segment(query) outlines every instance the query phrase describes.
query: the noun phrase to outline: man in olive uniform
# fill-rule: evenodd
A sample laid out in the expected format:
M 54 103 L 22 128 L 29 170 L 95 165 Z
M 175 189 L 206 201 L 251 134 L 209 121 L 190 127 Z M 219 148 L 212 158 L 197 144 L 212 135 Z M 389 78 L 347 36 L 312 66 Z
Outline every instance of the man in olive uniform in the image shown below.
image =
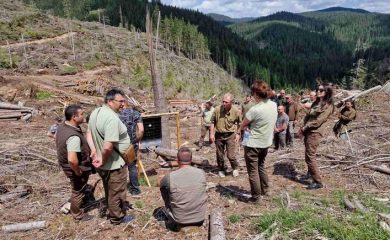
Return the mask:
M 294 102 L 294 101 L 291 95 L 287 95 L 286 97 L 287 103 L 285 110 L 289 118 L 288 126 L 287 131 L 286 138 L 286 142 L 287 146 L 291 146 L 292 148 L 294 141 L 294 128 L 298 121 L 298 113 L 299 111 L 298 104 Z
M 210 134 L 210 141 L 215 142 L 216 148 L 217 163 L 219 168 L 219 177 L 225 177 L 226 169 L 224 162 L 224 156 L 226 151 L 227 157 L 231 164 L 233 171 L 232 173 L 233 177 L 237 177 L 239 174 L 238 169 L 239 165 L 235 155 L 236 145 L 240 139 L 240 133 L 241 113 L 239 109 L 235 106 L 233 106 L 234 98 L 232 94 L 226 93 L 223 98 L 222 105 L 216 107 L 211 119 Z

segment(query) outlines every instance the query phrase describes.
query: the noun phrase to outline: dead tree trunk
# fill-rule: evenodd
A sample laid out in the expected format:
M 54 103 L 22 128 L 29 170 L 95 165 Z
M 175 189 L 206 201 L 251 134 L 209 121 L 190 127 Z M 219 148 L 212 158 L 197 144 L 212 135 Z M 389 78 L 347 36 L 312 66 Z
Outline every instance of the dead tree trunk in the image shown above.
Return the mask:
M 149 53 L 149 57 L 151 72 L 152 81 L 154 98 L 154 104 L 156 108 L 157 112 L 161 113 L 162 112 L 167 112 L 167 104 L 166 100 L 164 96 L 164 91 L 162 81 L 159 75 L 156 63 L 156 55 L 153 46 L 153 35 L 152 20 L 150 16 L 149 10 L 147 8 L 146 19 L 146 24 L 147 40 Z M 161 116 L 162 142 L 162 147 L 166 148 L 170 148 L 171 146 L 170 134 L 169 129 L 168 116 Z

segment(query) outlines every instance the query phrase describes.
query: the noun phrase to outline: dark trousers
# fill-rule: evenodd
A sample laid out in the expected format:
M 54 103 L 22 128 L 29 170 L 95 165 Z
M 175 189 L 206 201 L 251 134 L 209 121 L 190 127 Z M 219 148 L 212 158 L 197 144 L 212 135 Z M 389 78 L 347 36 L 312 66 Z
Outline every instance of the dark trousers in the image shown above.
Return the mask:
M 138 179 L 137 161 L 133 161 L 129 166 L 128 164 L 129 178 L 129 189 L 130 193 L 135 195 L 141 193 L 140 186 Z
M 102 179 L 105 193 L 105 203 L 107 207 L 109 212 L 108 216 L 111 222 L 114 223 L 120 222 L 126 213 L 125 205 L 126 197 L 127 172 L 127 167 L 123 167 L 115 170 L 106 170 L 98 169 L 98 173 Z
M 223 171 L 227 169 L 226 168 L 224 160 L 225 152 L 227 153 L 227 158 L 228 158 L 233 169 L 234 170 L 238 169 L 238 162 L 236 158 L 236 149 L 237 145 L 234 138 L 236 134 L 232 133 L 220 133 L 216 132 L 215 136 L 216 156 L 219 169 L 219 171 Z
M 84 211 L 80 209 L 82 204 L 85 196 L 85 191 L 90 173 L 91 172 L 83 172 L 82 176 L 78 176 L 73 174 L 69 177 L 72 188 L 72 192 L 70 200 L 71 205 L 70 207 L 70 211 L 74 219 L 79 219 L 83 218 L 84 214 Z
M 170 204 L 170 196 L 169 189 L 165 187 L 160 187 L 160 189 L 161 195 L 164 201 L 164 207 L 161 209 L 166 219 L 166 224 L 167 228 L 171 230 L 176 231 L 180 230 L 180 228 L 188 226 L 202 226 L 204 221 L 199 222 L 182 224 L 175 221 L 172 216 Z
M 199 140 L 199 144 L 200 146 L 203 145 L 204 141 L 204 139 L 207 133 L 210 129 L 210 126 L 206 126 L 202 124 L 201 129 L 201 135 Z
M 320 133 L 312 132 L 310 132 L 305 134 L 304 142 L 305 146 L 305 161 L 307 165 L 308 169 L 308 173 L 312 176 L 313 180 L 318 183 L 321 183 L 321 177 L 316 158 L 316 153 L 321 137 Z
M 274 133 L 274 141 L 275 149 L 284 149 L 286 146 L 286 132 L 282 133 Z
M 264 167 L 265 158 L 268 152 L 268 148 L 258 148 L 244 147 L 244 155 L 246 163 L 248 175 L 249 175 L 249 180 L 251 189 L 251 193 L 253 198 L 260 198 L 260 194 L 267 194 L 269 187 L 268 181 L 268 177 L 266 171 Z
M 293 146 L 294 140 L 294 121 L 289 121 L 287 130 L 286 135 L 286 145 L 289 146 Z

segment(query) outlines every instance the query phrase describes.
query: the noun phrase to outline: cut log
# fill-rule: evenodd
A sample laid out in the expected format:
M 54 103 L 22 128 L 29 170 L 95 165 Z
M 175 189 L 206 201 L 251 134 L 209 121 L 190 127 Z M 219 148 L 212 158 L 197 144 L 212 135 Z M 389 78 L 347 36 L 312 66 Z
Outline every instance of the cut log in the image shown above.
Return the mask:
M 390 229 L 389 225 L 385 222 L 384 221 L 380 221 L 379 224 L 382 229 L 387 232 L 390 233 Z
M 20 119 L 23 115 L 20 113 L 7 113 L 9 114 L 4 114 L 0 115 L 0 119 L 4 119 L 15 118 Z
M 14 200 L 25 196 L 29 194 L 30 192 L 30 190 L 29 189 L 25 189 L 23 186 L 19 186 L 10 192 L 0 195 L 0 203 L 4 203 L 9 202 Z
M 381 219 L 386 222 L 390 225 L 390 214 L 380 213 L 378 215 L 380 219 Z
M 48 224 L 47 223 L 46 221 L 37 221 L 35 222 L 22 223 L 7 225 L 3 226 L 2 229 L 5 233 L 8 233 L 22 231 L 26 231 L 34 229 L 41 229 L 46 228 Z
M 22 120 L 26 122 L 28 121 L 32 118 L 32 114 L 30 113 L 22 117 Z
M 367 212 L 367 210 L 361 202 L 357 199 L 353 199 L 354 203 L 354 204 L 357 208 L 358 209 L 362 212 Z
M 153 151 L 158 155 L 169 158 L 170 159 L 176 160 L 177 158 L 177 150 L 164 148 L 157 148 Z M 192 162 L 197 165 L 202 166 L 209 166 L 209 162 L 207 158 L 201 157 L 196 155 L 192 155 Z
M 386 167 L 381 167 L 373 165 L 363 165 L 366 167 L 372 170 L 383 173 L 389 175 L 390 175 L 390 169 Z
M 209 240 L 222 240 L 226 239 L 224 227 L 223 218 L 221 212 L 217 210 L 213 210 L 210 215 L 209 232 Z
M 356 208 L 352 202 L 346 197 L 344 197 L 343 200 L 344 203 L 346 208 L 351 211 L 355 211 L 356 209 Z
M 17 110 L 28 110 L 33 111 L 34 109 L 35 108 L 23 107 L 16 105 L 8 103 L 2 102 L 0 102 L 0 109 L 4 109 Z
M 379 85 L 375 87 L 374 87 L 359 93 L 348 97 L 343 99 L 340 101 L 335 103 L 336 106 L 341 106 L 343 102 L 344 102 L 350 99 L 355 100 L 358 98 L 368 94 L 369 93 L 376 91 L 378 91 L 383 88 L 381 87 L 383 86 Z

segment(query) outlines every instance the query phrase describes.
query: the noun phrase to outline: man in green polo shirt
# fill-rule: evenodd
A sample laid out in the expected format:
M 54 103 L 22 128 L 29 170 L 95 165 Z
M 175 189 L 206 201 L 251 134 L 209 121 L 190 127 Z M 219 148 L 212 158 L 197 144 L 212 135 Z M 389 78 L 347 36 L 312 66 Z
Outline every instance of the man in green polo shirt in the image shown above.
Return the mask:
M 216 107 L 211 119 L 210 134 L 210 141 L 215 142 L 216 150 L 217 163 L 219 168 L 219 173 L 218 173 L 220 177 L 225 177 L 226 168 L 224 163 L 224 159 L 225 151 L 233 169 L 232 176 L 236 178 L 239 174 L 238 169 L 239 166 L 236 157 L 236 146 L 240 139 L 240 134 L 241 134 L 239 126 L 241 122 L 241 113 L 239 109 L 235 106 L 233 106 L 234 98 L 232 94 L 226 93 L 223 98 L 222 105 Z
M 104 99 L 105 103 L 102 107 L 95 109 L 91 114 L 89 120 L 89 128 L 87 136 L 91 150 L 93 163 L 102 179 L 105 192 L 105 203 L 108 208 L 108 216 L 112 224 L 117 224 L 129 222 L 133 219 L 130 215 L 126 215 L 125 202 L 126 198 L 127 168 L 125 162 L 121 155 L 124 154 L 130 145 L 130 140 L 126 126 L 122 123 L 117 114 L 124 107 L 125 101 L 124 94 L 121 90 L 115 89 L 108 91 Z

